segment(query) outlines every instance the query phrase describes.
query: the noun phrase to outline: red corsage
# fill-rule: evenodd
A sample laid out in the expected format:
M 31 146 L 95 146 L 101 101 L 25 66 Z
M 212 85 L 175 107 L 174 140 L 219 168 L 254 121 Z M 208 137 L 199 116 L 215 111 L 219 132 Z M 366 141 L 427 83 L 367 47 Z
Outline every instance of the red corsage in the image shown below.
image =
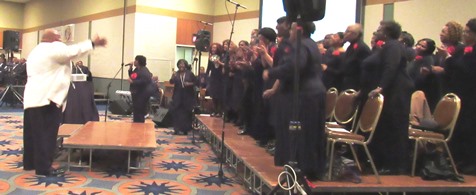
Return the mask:
M 334 51 L 333 51 L 332 55 L 335 56 L 339 56 L 340 55 L 340 51 L 336 50 Z
M 467 46 L 466 48 L 465 46 L 464 53 L 464 54 L 468 54 L 473 52 L 473 47 L 471 46 Z
M 416 57 L 415 55 L 415 60 L 422 60 L 424 58 L 422 56 L 418 55 Z
M 353 46 L 354 49 L 357 49 L 358 48 L 358 44 L 356 42 Z
M 130 76 L 131 79 L 136 79 L 137 77 L 137 73 L 132 73 Z
M 376 42 L 376 46 L 381 48 L 385 43 L 384 41 L 380 40 Z
M 454 54 L 456 50 L 454 46 L 451 46 L 447 47 L 446 51 L 447 49 L 447 51 L 450 55 L 454 55 Z
M 289 47 L 285 47 L 284 50 L 285 53 L 290 53 L 291 51 Z

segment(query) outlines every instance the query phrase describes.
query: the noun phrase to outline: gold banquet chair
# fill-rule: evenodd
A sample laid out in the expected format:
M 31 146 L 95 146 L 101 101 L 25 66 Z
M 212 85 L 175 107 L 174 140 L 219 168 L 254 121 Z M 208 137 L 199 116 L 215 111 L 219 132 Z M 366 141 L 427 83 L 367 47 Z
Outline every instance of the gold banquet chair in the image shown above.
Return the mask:
M 328 121 L 332 121 L 333 119 L 334 112 L 338 96 L 338 91 L 336 88 L 332 87 L 333 88 L 328 89 L 326 95 L 326 120 Z
M 354 148 L 354 145 L 361 145 L 364 149 L 367 156 L 370 162 L 378 183 L 380 183 L 380 179 L 373 160 L 367 146 L 371 141 L 381 113 L 383 105 L 384 99 L 383 95 L 379 94 L 368 98 L 363 108 L 357 123 L 354 130 L 348 131 L 344 129 L 340 128 L 333 128 L 328 132 L 327 143 L 331 148 L 329 159 L 329 166 L 328 179 L 331 180 L 332 174 L 332 167 L 334 159 L 335 145 L 337 143 L 341 143 L 349 145 L 350 148 L 355 161 L 357 164 L 360 171 L 362 171 L 357 155 Z
M 326 123 L 326 127 L 330 127 L 337 128 L 352 122 L 357 112 L 356 112 L 358 107 L 357 98 L 358 95 L 356 91 L 352 89 L 348 89 L 344 91 L 337 97 L 334 109 L 333 114 L 335 122 L 328 122 Z M 327 108 L 326 106 L 326 110 L 327 112 Z
M 458 174 L 458 172 L 451 153 L 447 144 L 451 139 L 457 121 L 461 106 L 461 100 L 457 95 L 452 93 L 448 93 L 439 101 L 433 113 L 433 118 L 436 123 L 437 124 L 435 128 L 427 128 L 419 126 L 410 126 L 409 133 L 409 139 L 415 140 L 412 168 L 412 176 L 414 176 L 415 172 L 417 157 L 418 147 L 426 143 L 426 142 L 441 143 L 443 144 L 447 153 L 449 157 L 455 173 Z

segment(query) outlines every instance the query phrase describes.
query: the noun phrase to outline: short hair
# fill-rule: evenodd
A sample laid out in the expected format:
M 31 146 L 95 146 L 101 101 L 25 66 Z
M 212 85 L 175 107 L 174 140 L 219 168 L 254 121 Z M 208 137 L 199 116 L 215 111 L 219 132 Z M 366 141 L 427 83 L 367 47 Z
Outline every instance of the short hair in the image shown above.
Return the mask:
M 427 47 L 423 54 L 428 55 L 434 54 L 432 53 L 434 52 L 436 48 L 436 44 L 434 40 L 428 38 L 424 38 L 419 40 L 418 40 L 417 44 L 418 43 L 422 41 L 425 41 L 427 43 Z
M 188 69 L 189 64 L 188 66 L 188 61 L 184 59 L 179 59 L 181 60 L 178 60 L 176 65 L 178 69 L 180 67 L 178 66 L 182 63 L 184 63 L 186 69 Z
M 384 35 L 391 39 L 397 39 L 399 38 L 402 31 L 401 25 L 398 23 L 394 21 L 381 21 L 380 24 L 382 27 Z
M 312 22 L 298 22 L 297 24 L 302 27 L 302 33 L 303 37 L 309 38 L 311 34 L 313 34 L 315 32 L 316 28 L 314 23 Z
M 455 44 L 461 42 L 462 38 L 463 30 L 463 26 L 459 23 L 455 21 L 451 21 L 445 24 L 445 25 L 448 29 L 448 41 L 451 43 Z
M 412 34 L 406 31 L 403 31 L 400 36 L 401 40 L 401 42 L 405 44 L 406 47 L 413 47 L 413 46 L 415 43 L 414 36 L 413 38 Z
M 140 66 L 145 66 L 147 65 L 146 61 L 146 57 L 142 55 L 137 55 L 135 58 L 135 59 L 138 63 Z
M 241 40 L 239 43 L 239 44 L 243 43 L 246 45 L 244 46 L 249 46 L 249 42 L 245 40 Z
M 340 39 L 343 39 L 344 37 L 344 33 L 342 32 L 337 32 L 336 34 L 338 35 Z
M 286 22 L 289 23 L 288 18 L 285 16 L 281 16 L 283 17 L 278 18 L 276 22 L 279 24 L 284 23 L 282 22 Z
M 261 29 L 260 30 L 258 34 L 261 35 L 267 39 L 271 42 L 275 42 L 276 40 L 277 35 L 275 31 L 273 31 L 275 30 L 267 27 L 265 27 Z
M 469 20 L 466 24 L 466 25 L 469 29 L 471 31 L 474 33 L 476 33 L 476 18 L 473 18 Z

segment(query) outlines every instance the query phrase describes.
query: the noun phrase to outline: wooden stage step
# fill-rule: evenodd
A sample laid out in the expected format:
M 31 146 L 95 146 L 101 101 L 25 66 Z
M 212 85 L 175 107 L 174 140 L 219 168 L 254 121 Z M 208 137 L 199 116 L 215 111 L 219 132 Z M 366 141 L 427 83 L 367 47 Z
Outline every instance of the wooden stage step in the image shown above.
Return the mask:
M 245 183 L 253 192 L 261 194 L 268 192 L 277 184 L 278 175 L 283 171 L 283 167 L 275 166 L 273 157 L 262 148 L 257 145 L 256 140 L 247 135 L 237 135 L 238 128 L 226 122 L 224 130 L 225 134 L 225 145 L 224 149 L 227 163 L 239 173 L 243 170 L 243 175 Z M 465 192 L 476 193 L 476 176 L 464 175 L 465 182 L 463 183 L 438 180 L 436 181 L 427 181 L 423 180 L 419 177 L 411 177 L 407 175 L 380 176 L 382 183 L 378 184 L 374 175 L 362 175 L 362 182 L 357 184 L 352 182 L 330 181 L 318 181 L 312 183 L 316 187 L 311 190 L 314 192 Z M 195 115 L 200 129 L 205 138 L 211 145 L 213 149 L 219 152 L 221 144 L 222 123 L 222 119 L 208 116 L 209 115 Z

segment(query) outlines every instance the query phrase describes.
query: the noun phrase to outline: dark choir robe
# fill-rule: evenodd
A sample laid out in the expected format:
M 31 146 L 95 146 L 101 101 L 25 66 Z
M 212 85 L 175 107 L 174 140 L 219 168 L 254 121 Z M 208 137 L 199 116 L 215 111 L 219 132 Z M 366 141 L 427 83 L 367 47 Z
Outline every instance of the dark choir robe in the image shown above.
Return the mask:
M 92 81 L 92 75 L 89 69 L 85 66 L 73 66 L 72 71 L 73 74 L 79 74 L 83 73 L 88 75 L 86 81 L 72 82 L 68 91 L 66 107 L 63 113 L 63 123 L 72 124 L 84 124 L 89 121 L 99 121 L 99 116 L 97 108 L 94 99 L 94 87 Z
M 327 64 L 329 59 L 331 59 L 333 55 L 334 49 L 332 48 L 328 48 L 325 52 L 321 53 L 322 58 L 321 62 L 322 60 L 322 64 Z
M 359 96 L 360 108 L 362 108 L 364 104 L 368 97 L 369 92 L 378 87 L 382 74 L 381 76 L 382 69 L 380 57 L 381 49 L 380 47 L 373 47 L 371 55 L 364 59 L 361 66 L 361 70 L 360 83 L 361 89 L 359 93 Z
M 396 40 L 387 40 L 383 46 L 379 56 L 380 60 L 381 68 L 376 74 L 381 75 L 379 85 L 382 89 L 382 93 L 384 97 L 384 104 L 376 130 L 372 141 L 370 145 L 377 167 L 387 169 L 394 173 L 400 173 L 407 169 L 410 165 L 408 159 L 409 148 L 408 143 L 408 132 L 411 94 L 413 91 L 414 86 L 406 70 L 407 61 L 404 46 Z
M 328 58 L 326 65 L 327 65 L 327 69 L 324 71 L 322 79 L 327 90 L 328 89 L 334 87 L 339 91 L 343 90 L 342 87 L 342 65 L 344 60 L 345 54 L 345 52 L 341 52 L 337 50 L 336 50 L 332 52 L 331 56 L 326 57 Z
M 208 75 L 208 80 L 207 93 L 212 99 L 214 103 L 215 109 L 214 107 L 215 112 L 222 112 L 223 105 L 224 85 L 224 78 L 223 67 L 211 61 L 209 61 L 207 66 L 206 75 Z
M 169 82 L 174 85 L 174 89 L 173 94 L 171 105 L 171 110 L 173 114 L 173 124 L 175 133 L 186 133 L 191 130 L 192 126 L 192 122 L 193 114 L 192 110 L 195 105 L 196 101 L 195 93 L 194 88 L 197 83 L 197 80 L 194 74 L 191 71 L 187 70 L 184 72 L 183 83 L 182 82 L 180 71 L 173 75 Z M 194 85 L 190 86 L 185 85 L 186 82 L 194 83 Z
M 300 168 L 308 178 L 313 179 L 323 175 L 325 171 L 326 159 L 325 147 L 326 143 L 325 130 L 325 88 L 321 80 L 322 73 L 321 60 L 321 56 L 318 51 L 316 43 L 310 38 L 303 38 L 299 57 L 301 60 L 298 66 L 300 76 L 299 87 L 299 103 L 298 107 L 299 113 L 299 119 L 302 129 L 297 133 L 290 134 L 289 127 L 289 123 L 292 119 L 293 101 L 293 95 L 294 59 L 296 58 L 295 45 L 284 48 L 285 55 L 278 66 L 269 70 L 269 77 L 281 80 L 281 86 L 282 100 L 279 108 L 283 110 L 280 114 L 277 127 L 275 159 L 275 165 L 282 165 L 286 164 L 291 160 L 296 159 Z M 293 156 L 291 156 L 292 147 L 297 147 Z M 292 137 L 295 137 L 294 142 L 294 146 L 291 142 Z
M 139 66 L 133 70 L 129 69 L 128 73 L 133 82 L 130 85 L 130 90 L 132 99 L 133 107 L 133 122 L 139 122 L 143 123 L 145 120 L 145 116 L 147 112 L 147 106 L 149 99 L 151 95 L 147 89 L 147 88 L 152 82 L 152 75 L 146 66 L 138 68 Z
M 458 44 L 453 44 L 446 47 L 448 52 L 452 57 L 448 58 L 436 55 L 434 57 L 435 66 L 438 66 L 446 69 L 446 62 L 449 61 L 454 58 L 459 58 L 457 57 L 463 55 L 464 45 L 460 43 L 456 43 Z M 451 83 L 450 85 L 451 80 L 455 80 L 450 78 L 453 77 L 451 72 L 451 70 L 449 74 L 445 69 L 445 73 L 441 74 L 432 74 L 435 78 L 436 82 L 439 93 L 439 97 L 441 97 L 448 93 L 450 88 Z
M 434 57 L 431 55 L 417 55 L 413 61 L 408 64 L 407 70 L 410 77 L 413 81 L 415 86 L 415 90 L 420 90 L 424 92 L 427 99 L 428 104 L 432 112 L 436 106 L 436 105 L 440 98 L 439 91 L 435 76 L 434 74 L 430 74 L 426 75 L 421 74 L 421 68 L 426 68 L 431 71 L 434 64 Z
M 346 50 L 344 63 L 342 67 L 343 79 L 342 89 L 354 89 L 358 91 L 360 89 L 359 85 L 360 81 L 360 68 L 363 60 L 371 54 L 371 51 L 367 45 L 361 39 L 356 42 L 352 42 Z
M 449 86 L 450 86 L 449 91 L 454 93 L 460 97 L 461 101 L 461 108 L 459 116 L 450 146 L 456 160 L 466 166 L 472 166 L 476 160 L 476 153 L 472 152 L 472 148 L 476 147 L 476 130 L 475 132 L 476 122 L 475 118 L 476 114 L 476 45 L 464 47 L 462 55 L 454 55 L 446 61 L 445 72 L 450 75 Z

